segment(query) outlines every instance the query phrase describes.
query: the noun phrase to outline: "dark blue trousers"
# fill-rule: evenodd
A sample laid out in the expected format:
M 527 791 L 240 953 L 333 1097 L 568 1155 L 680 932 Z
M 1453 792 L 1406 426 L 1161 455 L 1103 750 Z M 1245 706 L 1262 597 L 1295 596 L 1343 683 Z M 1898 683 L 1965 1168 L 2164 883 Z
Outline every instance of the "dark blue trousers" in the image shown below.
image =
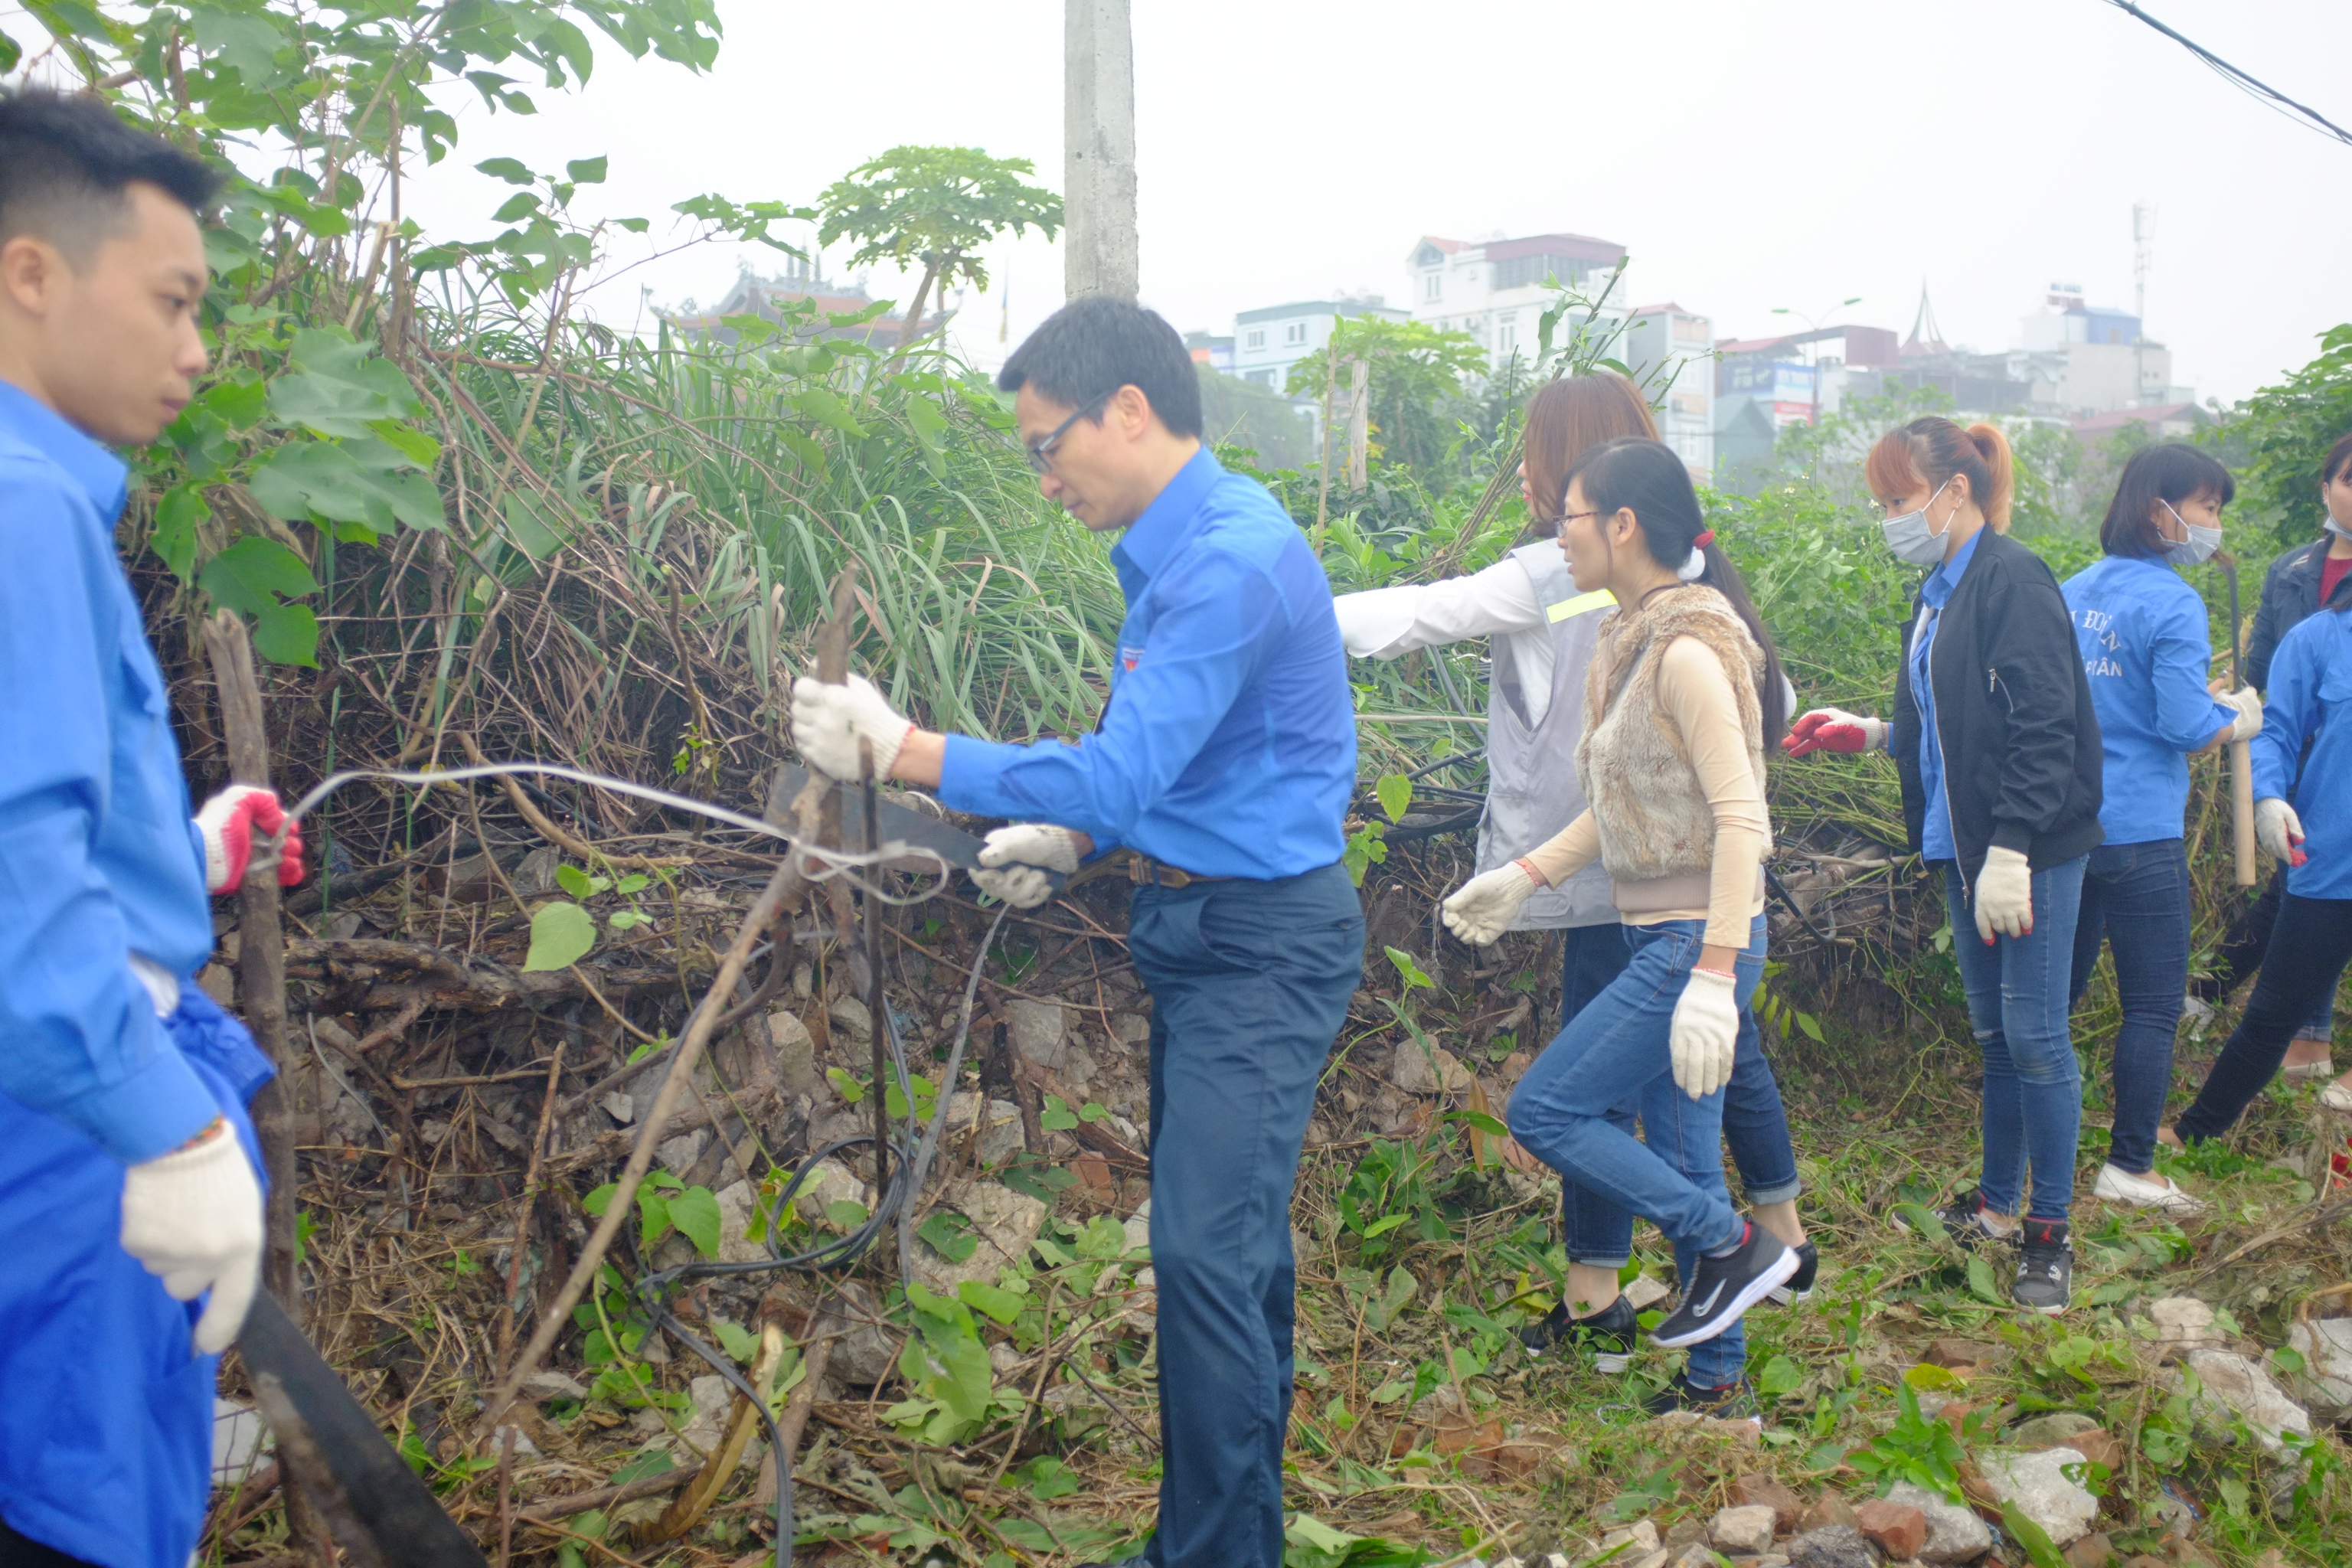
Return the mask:
M 1158 1299 L 1157 1349 L 1161 1415 L 1162 1474 L 1159 1526 L 1147 1558 L 1157 1568 L 1279 1568 L 1283 1556 L 1282 1460 L 1292 1393 L 1295 1268 L 1289 1231 L 1291 1194 L 1317 1082 L 1361 974 L 1364 927 L 1358 895 L 1340 866 L 1278 880 L 1197 883 L 1182 889 L 1139 889 L 1132 900 L 1129 948 L 1154 1002 L 1150 1041 L 1151 1188 L 1150 1245 Z

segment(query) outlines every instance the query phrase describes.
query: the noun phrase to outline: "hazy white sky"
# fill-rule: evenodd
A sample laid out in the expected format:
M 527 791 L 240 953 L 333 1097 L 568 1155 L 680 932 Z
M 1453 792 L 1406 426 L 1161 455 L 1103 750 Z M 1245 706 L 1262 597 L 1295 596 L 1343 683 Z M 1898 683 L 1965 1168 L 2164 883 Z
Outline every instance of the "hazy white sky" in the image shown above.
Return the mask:
M 2312 358 L 2318 332 L 2352 317 L 2352 224 L 2342 201 L 2352 150 L 2300 127 L 2219 79 L 2178 46 L 2101 0 L 1484 0 L 1477 5 L 1134 0 L 1143 297 L 1180 327 L 1229 331 L 1234 310 L 1347 289 L 1405 296 L 1403 259 L 1416 237 L 1574 231 L 1622 242 L 1633 253 L 1636 302 L 1669 298 L 1712 317 L 1721 338 L 1779 331 L 1776 305 L 1817 314 L 1849 295 L 1864 297 L 1843 319 L 1909 331 L 1924 279 L 1948 341 L 1999 349 L 2054 279 L 2082 283 L 2094 302 L 2131 307 L 2133 203 L 2158 209 L 2147 331 L 2175 352 L 2174 381 L 2231 401 Z M 898 142 L 957 142 L 1034 161 L 1042 184 L 1062 186 L 1061 5 L 1050 0 L 873 6 L 719 0 L 728 38 L 710 77 L 606 49 L 590 89 L 569 99 L 540 91 L 537 118 L 490 115 L 468 93 L 458 154 L 418 182 L 411 209 L 438 235 L 479 235 L 506 189 L 469 170 L 495 154 L 552 169 L 568 158 L 609 153 L 612 178 L 581 210 L 651 216 L 697 192 L 804 203 L 855 163 Z M 2148 0 L 2153 13 L 2284 92 L 2352 125 L 2352 6 L 2342 0 Z M 990 296 L 965 300 L 964 341 L 991 360 L 1006 290 L 1013 341 L 1061 300 L 1060 250 L 1034 239 L 996 247 Z M 591 297 L 599 317 L 625 324 L 648 282 L 657 301 L 717 300 L 739 268 L 735 249 L 702 248 L 636 269 Z M 912 289 L 877 274 L 877 296 Z

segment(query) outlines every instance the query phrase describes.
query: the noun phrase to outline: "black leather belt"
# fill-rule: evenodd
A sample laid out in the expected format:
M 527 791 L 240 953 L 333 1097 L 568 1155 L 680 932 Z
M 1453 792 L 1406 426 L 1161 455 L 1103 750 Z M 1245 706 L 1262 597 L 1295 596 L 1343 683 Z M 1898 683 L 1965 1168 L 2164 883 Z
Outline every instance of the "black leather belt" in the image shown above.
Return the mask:
M 1196 883 L 1219 882 L 1236 879 L 1229 877 L 1213 877 L 1192 873 L 1140 855 L 1131 855 L 1128 862 L 1128 879 L 1136 886 L 1179 889 Z

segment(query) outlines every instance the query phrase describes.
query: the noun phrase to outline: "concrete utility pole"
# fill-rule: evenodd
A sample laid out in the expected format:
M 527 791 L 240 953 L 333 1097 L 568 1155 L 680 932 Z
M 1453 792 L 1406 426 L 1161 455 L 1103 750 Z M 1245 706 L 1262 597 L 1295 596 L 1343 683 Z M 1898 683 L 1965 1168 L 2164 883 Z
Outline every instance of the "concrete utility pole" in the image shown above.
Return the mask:
M 1132 300 L 1139 292 L 1133 64 L 1129 0 L 1066 0 L 1066 293 L 1070 300 L 1097 293 Z

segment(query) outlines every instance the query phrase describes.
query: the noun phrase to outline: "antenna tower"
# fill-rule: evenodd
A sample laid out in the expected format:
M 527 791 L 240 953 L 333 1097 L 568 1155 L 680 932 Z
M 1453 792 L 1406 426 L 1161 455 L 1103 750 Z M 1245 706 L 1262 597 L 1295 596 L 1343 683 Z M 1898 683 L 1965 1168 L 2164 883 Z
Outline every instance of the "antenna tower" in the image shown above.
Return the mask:
M 2133 208 L 2133 219 L 2136 333 L 2136 395 L 2144 400 L 2146 394 L 2145 353 L 2145 319 L 2147 282 L 2151 265 L 2156 226 L 2156 208 L 2144 203 L 2136 203 Z

